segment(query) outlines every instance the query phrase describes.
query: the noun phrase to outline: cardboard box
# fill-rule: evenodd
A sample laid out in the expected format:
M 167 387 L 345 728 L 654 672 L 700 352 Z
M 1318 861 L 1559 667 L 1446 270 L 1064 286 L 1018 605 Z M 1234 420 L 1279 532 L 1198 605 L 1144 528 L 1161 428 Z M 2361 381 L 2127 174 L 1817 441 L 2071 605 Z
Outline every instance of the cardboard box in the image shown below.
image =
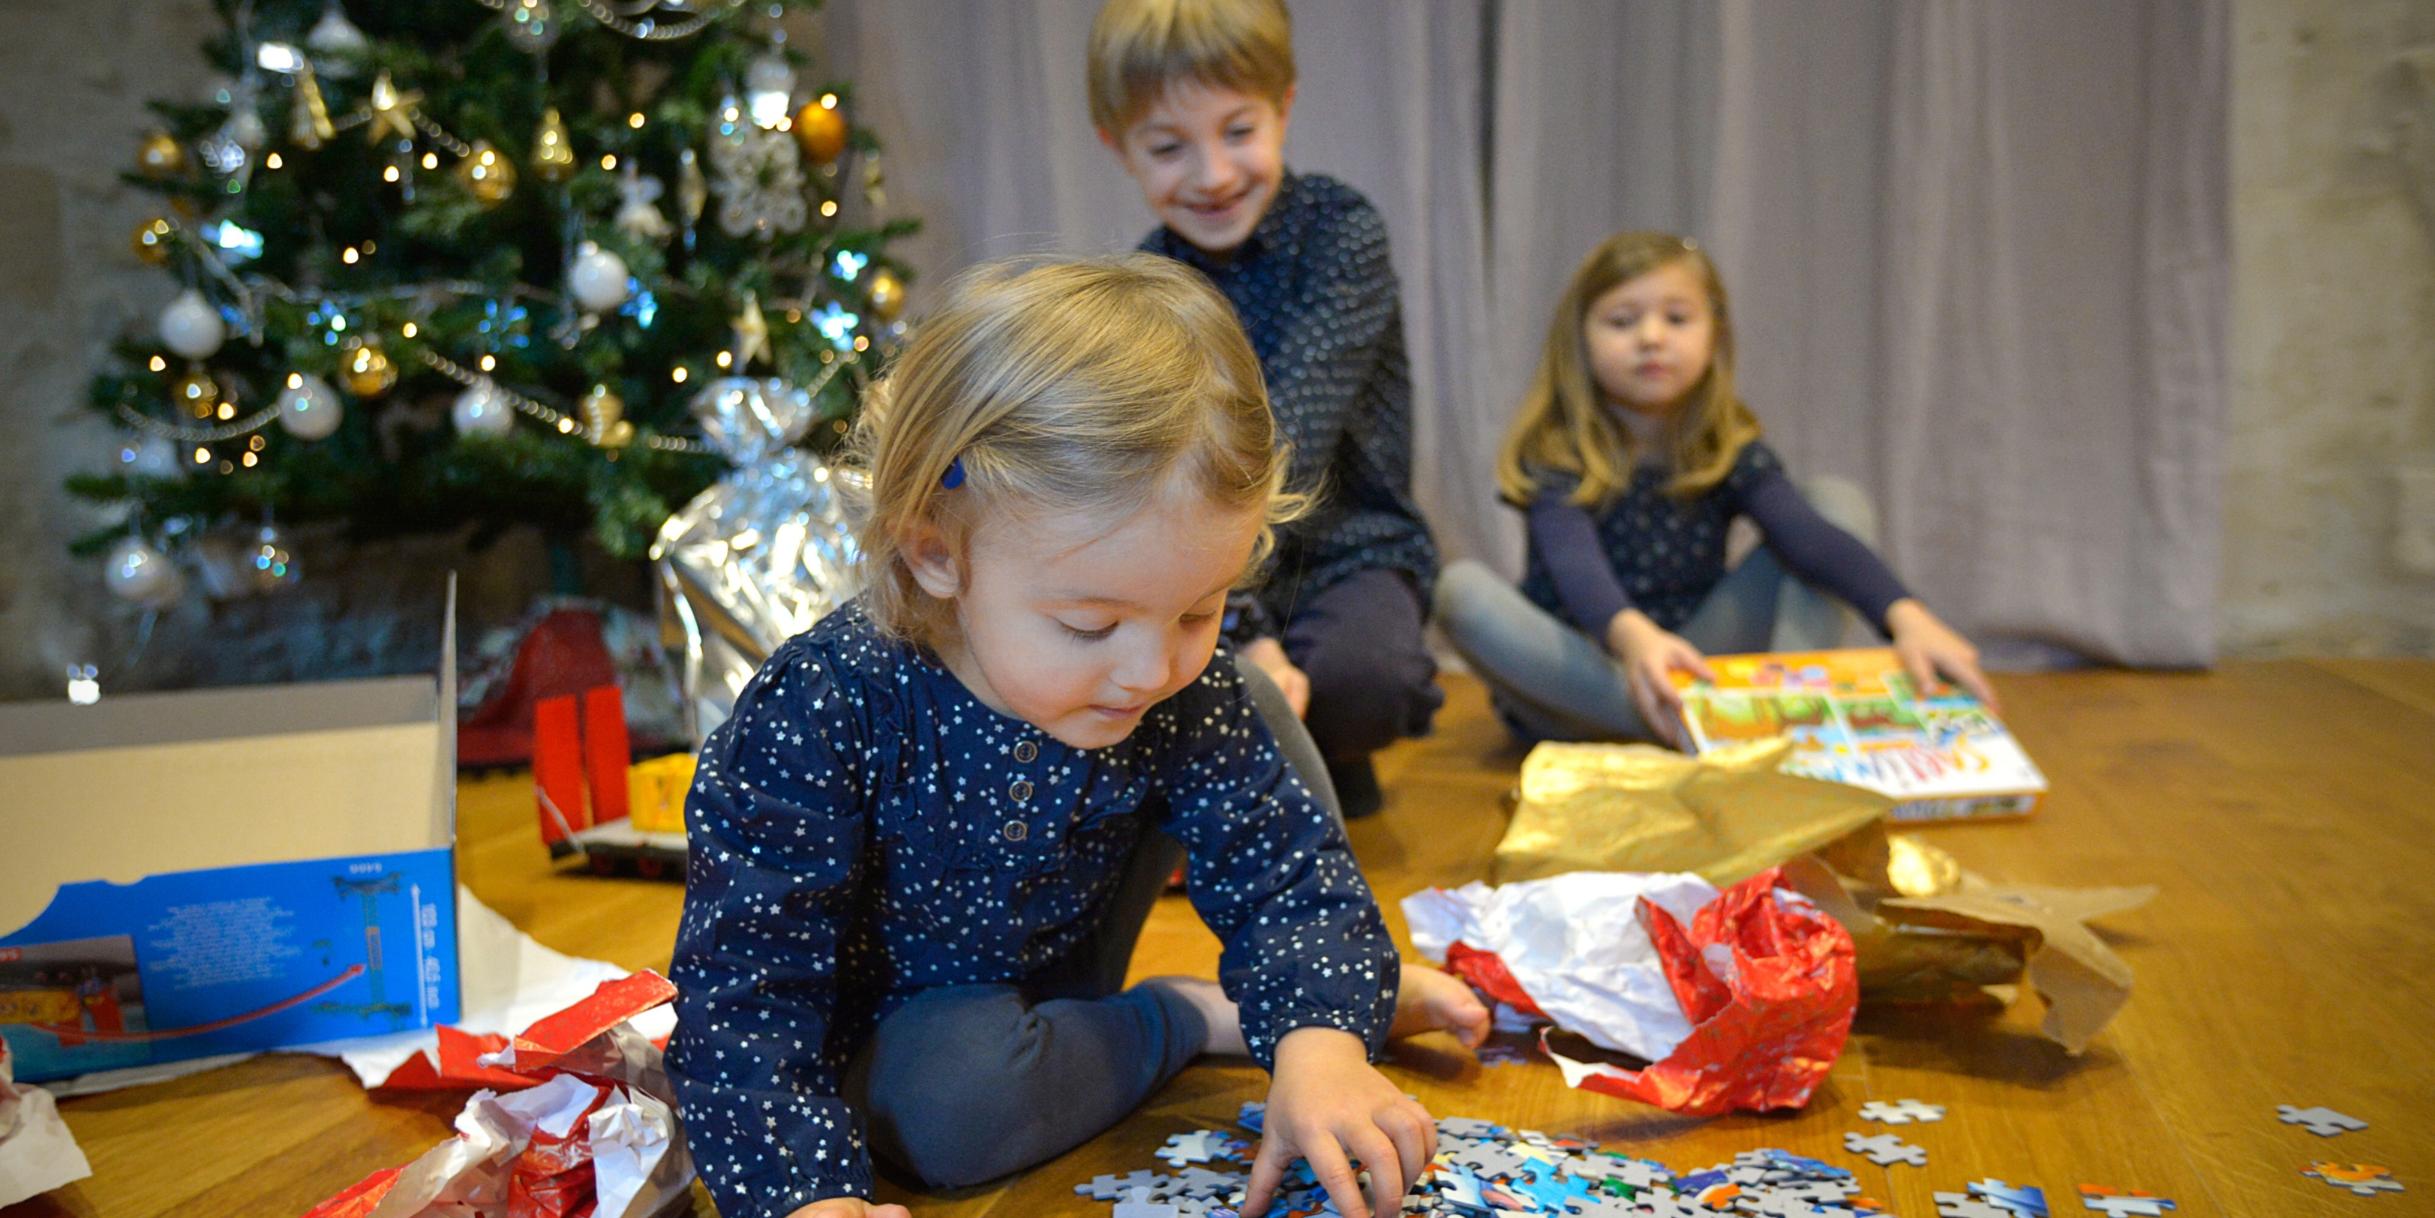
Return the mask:
M 410 677 L 113 697 L 83 707 L 64 702 L 0 706 L 0 841 L 0 1024 L 21 1081 L 420 1028 L 457 1019 L 459 999 L 454 890 L 455 765 L 454 592 L 451 584 L 438 673 Z

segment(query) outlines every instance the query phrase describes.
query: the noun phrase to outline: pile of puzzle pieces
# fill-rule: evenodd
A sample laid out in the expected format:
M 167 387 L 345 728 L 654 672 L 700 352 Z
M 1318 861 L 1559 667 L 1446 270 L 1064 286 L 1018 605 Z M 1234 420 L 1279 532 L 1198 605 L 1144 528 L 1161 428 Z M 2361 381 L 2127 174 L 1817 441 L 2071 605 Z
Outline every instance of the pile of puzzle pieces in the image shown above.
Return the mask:
M 1403 1214 L 1457 1218 L 1716 1218 L 1887 1218 L 1885 1205 L 1862 1195 L 1851 1170 L 1775 1148 L 1743 1151 L 1731 1161 L 1680 1175 L 1658 1162 L 1604 1149 L 1580 1137 L 1511 1129 L 1482 1120 L 1451 1118 L 1438 1121 L 1439 1152 L 1403 1207 Z M 1173 1135 L 1157 1155 L 1175 1171 L 1101 1175 L 1074 1191 L 1113 1206 L 1113 1218 L 1237 1218 L 1254 1146 L 1245 1136 L 1212 1130 Z M 1983 1179 L 1963 1193 L 1936 1193 L 1941 1218 L 2050 1218 L 2043 1190 Z M 1312 1218 L 1338 1214 L 1304 1163 L 1297 1161 L 1270 1207 L 1271 1215 Z M 2115 1218 L 2154 1218 L 2174 1208 L 2173 1200 L 2084 1185 L 2080 1197 L 2088 1210 Z M 1940 1119 L 1942 1109 L 1905 1100 L 1869 1118 L 1895 1124 Z M 1257 1103 L 1244 1105 L 1240 1123 L 1251 1135 L 1259 1134 L 1265 1109 Z

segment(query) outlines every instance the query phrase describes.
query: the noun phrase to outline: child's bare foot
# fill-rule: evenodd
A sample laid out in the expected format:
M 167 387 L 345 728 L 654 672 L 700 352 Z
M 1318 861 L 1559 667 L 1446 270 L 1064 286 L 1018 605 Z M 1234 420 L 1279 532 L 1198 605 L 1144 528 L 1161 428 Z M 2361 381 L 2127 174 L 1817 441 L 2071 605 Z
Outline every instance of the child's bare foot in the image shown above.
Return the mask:
M 1140 985 L 1159 989 L 1188 1003 L 1203 1016 L 1209 1032 L 1203 1051 L 1212 1054 L 1241 1056 L 1249 1054 L 1237 1005 L 1226 997 L 1220 985 L 1211 979 L 1179 975 L 1167 975 L 1143 979 Z
M 1437 969 L 1407 961 L 1401 964 L 1401 979 L 1390 1039 L 1400 1039 L 1435 1030 L 1450 1031 L 1465 1048 L 1477 1048 L 1490 1035 L 1491 1013 L 1465 981 Z

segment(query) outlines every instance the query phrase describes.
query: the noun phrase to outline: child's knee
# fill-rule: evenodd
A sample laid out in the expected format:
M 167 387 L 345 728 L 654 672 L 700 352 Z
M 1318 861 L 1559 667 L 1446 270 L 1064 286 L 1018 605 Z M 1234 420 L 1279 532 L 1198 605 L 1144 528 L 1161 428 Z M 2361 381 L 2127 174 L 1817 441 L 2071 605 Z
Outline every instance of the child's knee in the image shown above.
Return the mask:
M 883 1022 L 869 1050 L 868 1093 L 864 1108 L 874 1149 L 929 1188 L 957 1188 L 996 1178 L 1029 1164 L 1005 1160 L 1013 1141 L 1003 1131 L 1020 1125 L 1042 1097 L 1032 1093 L 1024 1067 L 1039 1034 L 1039 1019 L 1012 986 L 970 986 L 919 994 Z
M 1474 560 L 1464 559 L 1448 564 L 1440 575 L 1433 596 L 1433 617 L 1458 647 L 1495 616 L 1495 607 L 1508 586 L 1493 570 Z

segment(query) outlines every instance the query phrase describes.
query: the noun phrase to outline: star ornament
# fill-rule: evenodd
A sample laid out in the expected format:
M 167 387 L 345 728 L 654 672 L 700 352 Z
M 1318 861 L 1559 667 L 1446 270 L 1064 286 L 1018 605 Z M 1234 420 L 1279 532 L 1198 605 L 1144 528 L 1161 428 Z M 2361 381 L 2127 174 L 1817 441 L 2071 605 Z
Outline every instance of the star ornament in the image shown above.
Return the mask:
M 765 357 L 769 354 L 768 326 L 755 293 L 748 293 L 742 310 L 731 322 L 733 337 L 731 345 L 734 355 L 734 368 L 740 373 L 757 357 Z
M 420 90 L 400 92 L 395 86 L 389 73 L 383 70 L 374 82 L 368 103 L 371 113 L 369 126 L 370 140 L 376 144 L 391 134 L 401 139 L 412 139 L 414 132 L 412 114 L 424 96 Z

